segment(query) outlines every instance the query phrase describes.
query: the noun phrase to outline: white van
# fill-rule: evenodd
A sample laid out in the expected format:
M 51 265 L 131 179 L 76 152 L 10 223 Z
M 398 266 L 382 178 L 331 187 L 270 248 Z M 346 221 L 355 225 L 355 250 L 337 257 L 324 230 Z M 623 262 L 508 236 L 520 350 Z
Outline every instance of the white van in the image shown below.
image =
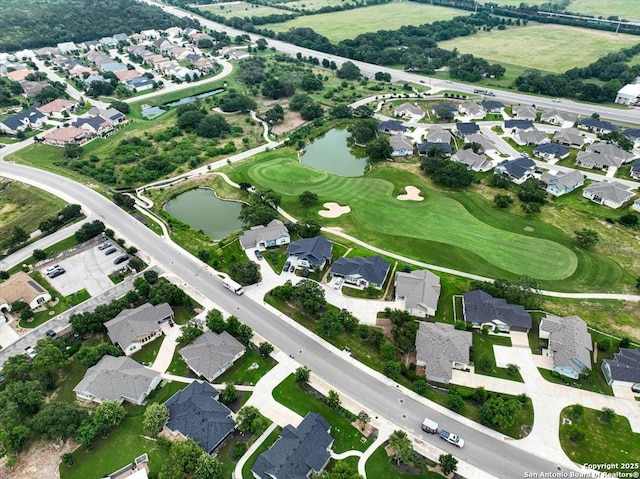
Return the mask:
M 438 432 L 438 423 L 434 421 L 427 418 L 425 418 L 422 424 L 422 427 L 423 431 L 433 434 L 439 433 Z

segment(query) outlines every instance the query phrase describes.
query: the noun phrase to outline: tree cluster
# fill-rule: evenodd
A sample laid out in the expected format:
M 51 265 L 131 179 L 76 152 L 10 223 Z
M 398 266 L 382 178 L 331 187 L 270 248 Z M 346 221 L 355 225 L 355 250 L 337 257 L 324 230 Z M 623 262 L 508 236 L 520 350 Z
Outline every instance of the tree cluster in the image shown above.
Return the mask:
M 271 190 L 257 190 L 253 193 L 251 193 L 248 204 L 243 204 L 239 219 L 249 226 L 265 225 L 278 217 L 277 209 L 281 201 L 281 195 Z
M 220 310 L 212 309 L 207 314 L 207 327 L 214 333 L 219 334 L 226 331 L 247 347 L 253 335 L 253 331 L 251 327 L 243 323 L 241 323 L 237 317 L 232 315 L 228 317 L 226 322 Z
M 309 121 L 321 117 L 323 114 L 323 110 L 321 105 L 312 99 L 309 95 L 300 93 L 293 96 L 290 100 L 289 106 L 292 111 L 298 111 L 303 119 Z
M 424 173 L 437 183 L 449 187 L 455 187 L 459 188 L 468 186 L 476 180 L 476 175 L 471 171 L 467 169 L 465 165 L 443 158 L 438 155 L 436 150 L 433 155 L 425 157 L 420 166 Z M 433 148 L 429 153 L 434 152 Z
M 105 231 L 105 225 L 99 220 L 95 220 L 81 226 L 74 234 L 74 236 L 78 243 L 81 243 L 89 240 L 97 236 Z
M 221 114 L 208 114 L 205 109 L 201 108 L 194 102 L 177 107 L 177 127 L 188 132 L 192 132 L 199 136 L 206 138 L 220 138 L 231 132 L 232 128 Z M 221 106 L 224 112 L 226 110 Z M 220 103 L 223 104 L 223 99 Z
M 76 204 L 70 204 L 66 206 L 59 212 L 55 215 L 48 218 L 39 223 L 38 227 L 42 232 L 43 234 L 47 235 L 52 233 L 73 220 L 82 216 L 81 206 Z
M 519 304 L 528 309 L 536 309 L 541 305 L 542 298 L 539 293 L 540 285 L 534 280 L 527 276 L 522 276 L 518 281 L 514 282 L 503 279 L 496 279 L 493 283 L 489 283 L 480 281 L 472 281 L 470 285 L 470 290 L 480 289 L 495 297 L 505 298 L 508 303 Z
M 292 303 L 298 307 L 306 314 L 313 317 L 318 317 L 319 313 L 326 308 L 326 302 L 324 290 L 317 282 L 306 279 L 302 279 L 298 284 L 294 285 L 289 280 L 284 284 L 273 289 L 270 293 L 273 297 Z

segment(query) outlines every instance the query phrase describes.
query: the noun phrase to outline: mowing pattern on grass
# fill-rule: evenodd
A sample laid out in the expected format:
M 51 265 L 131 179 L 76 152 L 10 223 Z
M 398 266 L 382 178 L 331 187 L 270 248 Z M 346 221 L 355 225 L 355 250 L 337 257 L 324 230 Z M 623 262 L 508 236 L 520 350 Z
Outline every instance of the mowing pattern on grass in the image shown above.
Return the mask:
M 351 212 L 347 220 L 337 220 L 333 223 L 353 233 L 369 230 L 375 233 L 439 243 L 439 252 L 449 258 L 452 252 L 445 245 L 457 247 L 503 270 L 520 275 L 524 274 L 540 279 L 559 279 L 568 277 L 575 271 L 578 261 L 576 255 L 566 247 L 552 241 L 533 237 L 499 228 L 500 221 L 496 221 L 493 225 L 483 222 L 457 200 L 433 190 L 424 179 L 400 170 L 391 168 L 375 169 L 375 174 L 357 178 L 338 177 L 300 164 L 283 152 L 276 152 L 265 156 L 266 161 L 253 162 L 243 166 L 252 183 L 295 197 L 306 190 L 316 193 L 322 199 L 329 199 L 351 206 Z M 425 194 L 425 201 L 408 203 L 397 200 L 397 190 L 404 191 L 407 173 L 411 179 L 410 184 L 420 185 Z M 504 214 L 500 220 L 507 223 L 512 215 Z M 398 243 L 388 243 L 386 246 L 397 250 Z M 283 202 L 285 209 L 290 205 Z

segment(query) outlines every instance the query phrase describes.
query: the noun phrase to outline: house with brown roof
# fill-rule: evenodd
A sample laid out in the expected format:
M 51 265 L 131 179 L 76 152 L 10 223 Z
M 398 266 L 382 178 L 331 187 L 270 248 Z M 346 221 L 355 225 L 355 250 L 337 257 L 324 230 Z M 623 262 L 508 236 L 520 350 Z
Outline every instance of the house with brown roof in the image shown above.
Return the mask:
M 61 128 L 57 128 L 49 131 L 43 136 L 44 143 L 50 145 L 63 147 L 69 144 L 82 144 L 86 142 L 88 138 L 87 131 L 81 128 L 73 127 L 65 127 Z
M 15 81 L 23 81 L 29 75 L 35 73 L 34 70 L 26 69 L 21 69 L 19 70 L 15 70 L 7 73 L 7 77 L 12 80 Z
M 28 304 L 31 309 L 34 309 L 46 302 L 51 300 L 51 295 L 39 284 L 24 272 L 21 271 L 11 276 L 7 280 L 0 284 L 0 312 L 5 311 L 11 311 L 11 304 L 17 301 L 22 301 Z
M 141 76 L 141 72 L 140 74 L 137 70 L 132 70 L 126 69 L 128 70 L 122 70 L 114 72 L 115 75 L 121 83 L 131 79 Z
M 74 100 L 60 99 L 56 99 L 48 103 L 37 108 L 40 112 L 46 115 L 59 118 L 63 118 L 65 113 L 69 113 L 75 110 L 78 106 L 78 102 Z

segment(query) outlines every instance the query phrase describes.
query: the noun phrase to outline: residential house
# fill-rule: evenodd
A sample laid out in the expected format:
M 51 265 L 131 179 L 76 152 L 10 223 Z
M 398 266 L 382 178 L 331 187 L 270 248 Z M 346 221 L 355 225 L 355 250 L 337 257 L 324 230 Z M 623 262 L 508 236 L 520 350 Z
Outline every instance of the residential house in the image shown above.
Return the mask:
M 24 80 L 19 82 L 21 87 L 24 92 L 24 96 L 29 99 L 32 99 L 38 96 L 43 89 L 49 85 L 48 80 L 36 81 L 32 81 Z
M 477 172 L 485 172 L 490 170 L 494 167 L 491 162 L 487 160 L 484 154 L 475 154 L 472 149 L 461 149 L 451 156 L 451 160 L 457 162 L 464 164 L 468 169 Z
M 594 143 L 586 148 L 585 150 L 578 153 L 576 163 L 586 168 L 606 169 L 612 166 L 617 168 L 633 159 L 634 155 L 624 150 L 613 144 L 605 143 Z
M 533 177 L 533 173 L 535 169 L 535 162 L 527 157 L 521 157 L 516 159 L 503 161 L 495 169 L 495 174 L 501 174 L 507 176 L 514 184 L 521 184 Z
M 439 103 L 441 104 L 437 104 L 432 107 L 432 112 L 434 115 L 438 115 L 438 112 L 442 111 L 446 111 L 450 113 L 451 118 L 453 118 L 458 111 L 458 106 L 450 103 Z
M 127 42 L 128 37 L 126 33 L 118 33 L 113 35 L 114 40 L 119 43 L 120 42 Z
M 0 284 L 0 313 L 11 311 L 11 304 L 17 301 L 22 301 L 28 304 L 29 308 L 33 310 L 46 302 L 51 300 L 51 295 L 43 287 L 24 272 L 19 271 Z
M 99 66 L 106 65 L 115 61 L 107 54 L 100 50 L 95 50 L 91 51 L 85 55 L 85 58 L 92 63 Z
M 594 182 L 584 188 L 582 196 L 598 204 L 606 206 L 615 209 L 620 207 L 634 196 L 634 193 L 628 191 L 627 187 L 619 183 L 615 182 L 601 181 L 603 182 Z
M 134 78 L 141 77 L 141 73 L 134 69 L 130 70 L 129 69 L 125 70 L 122 70 L 114 72 L 115 76 L 117 77 L 120 82 L 125 82 Z
M 200 41 L 205 40 L 209 40 L 213 43 L 215 44 L 216 40 L 211 36 L 205 33 L 200 32 L 196 32 L 189 35 L 188 35 L 190 40 L 193 44 L 198 45 Z
M 128 36 L 128 41 L 134 44 L 138 44 L 142 42 L 146 41 L 146 37 L 143 35 L 139 33 L 135 33 Z
M 63 147 L 69 144 L 76 144 L 81 145 L 87 141 L 87 131 L 81 128 L 73 127 L 64 127 L 60 128 L 57 128 L 47 131 L 43 137 L 43 142 L 50 145 Z
M 326 466 L 331 458 L 331 447 L 333 443 L 333 439 L 330 434 L 331 427 L 327 421 L 318 413 L 309 412 L 297 428 L 287 424 L 282 431 L 277 441 L 266 451 L 260 454 L 251 469 L 253 476 L 257 479 L 300 479 L 319 476 Z
M 85 75 L 85 73 L 89 76 L 97 74 L 97 71 L 93 69 L 82 64 L 78 63 L 78 64 L 72 67 L 69 71 L 70 74 L 76 78 L 83 79 Z
M 197 68 L 201 71 L 206 72 L 210 70 L 214 67 L 214 62 L 211 60 L 201 55 L 193 54 L 194 53 L 186 55 L 185 60 Z
M 464 140 L 466 144 L 477 143 L 481 148 L 481 153 L 496 153 L 497 149 L 494 143 L 481 133 L 475 133 L 466 136 Z
M 144 30 L 139 33 L 147 40 L 153 40 L 159 38 L 160 36 L 159 32 L 155 30 Z
M 518 119 L 514 120 L 505 120 L 504 123 L 505 130 L 509 130 L 514 134 L 518 131 L 527 131 L 536 129 L 535 128 L 532 120 L 522 120 Z
M 452 378 L 453 369 L 466 369 L 470 361 L 470 349 L 472 345 L 472 333 L 468 331 L 458 330 L 451 324 L 439 323 L 419 322 L 415 343 L 416 347 L 416 366 L 424 368 L 426 380 L 448 384 Z
M 192 49 L 176 46 L 172 48 L 166 53 L 171 57 L 184 60 L 186 56 L 191 54 L 194 53 Z
M 115 61 L 111 61 L 111 62 L 101 64 L 100 67 L 102 71 L 107 72 L 114 73 L 118 71 L 124 71 L 128 69 L 128 67 L 122 63 L 120 62 Z
M 481 107 L 488 113 L 499 114 L 504 111 L 504 103 L 494 100 L 483 100 L 481 103 Z
M 85 41 L 79 44 L 79 46 L 85 50 L 93 50 L 97 49 L 100 45 L 98 41 L 94 40 L 88 40 L 90 41 Z
M 242 50 L 230 47 L 225 47 L 220 50 L 219 54 L 225 58 L 232 60 L 236 60 L 238 61 L 247 58 L 251 56 L 246 50 Z
M 121 312 L 114 318 L 108 321 L 104 324 L 107 330 L 108 335 L 113 343 L 124 351 L 126 355 L 130 355 L 139 349 L 148 342 L 158 337 L 162 334 L 160 324 L 166 320 L 173 319 L 174 315 L 172 310 L 168 303 L 163 303 L 156 305 L 146 303 L 134 309 L 126 309 Z
M 298 267 L 313 269 L 317 267 L 323 269 L 332 259 L 332 243 L 322 236 L 317 236 L 312 238 L 303 238 L 298 241 L 290 243 L 287 248 L 287 256 L 296 258 L 296 263 Z
M 615 103 L 627 105 L 634 105 L 640 102 L 640 79 L 636 77 L 636 82 L 632 84 L 628 84 L 624 86 L 618 91 L 615 99 Z
M 180 354 L 187 365 L 197 376 L 202 377 L 211 382 L 232 366 L 244 353 L 247 348 L 226 331 L 219 334 L 214 333 L 210 331 L 206 331 L 192 342 L 181 349 Z
M 476 328 L 480 328 L 487 324 L 490 328 L 502 331 L 523 331 L 528 333 L 532 326 L 532 322 L 531 315 L 520 305 L 512 305 L 507 303 L 505 299 L 501 298 L 495 298 L 484 291 L 480 290 L 475 290 L 463 294 L 463 315 L 465 322 L 470 323 Z
M 408 128 L 404 126 L 402 122 L 397 120 L 388 120 L 380 123 L 378 127 L 378 131 L 384 133 L 391 134 L 406 133 L 408 130 Z
M 540 119 L 541 121 L 566 128 L 570 128 L 574 125 L 577 120 L 576 116 L 572 114 L 560 111 L 556 109 L 548 109 L 543 112 Z
M 173 26 L 165 30 L 165 33 L 170 37 L 182 37 L 183 33 L 183 28 Z
M 418 145 L 418 152 L 419 156 L 426 156 L 432 148 L 438 149 L 449 155 L 451 154 L 451 147 L 450 143 L 436 142 L 426 141 Z
M 146 77 L 137 76 L 124 82 L 125 86 L 130 90 L 134 90 L 139 92 L 149 90 L 154 88 L 155 84 L 154 80 L 150 79 Z
M 453 133 L 460 138 L 465 139 L 467 136 L 479 133 L 480 129 L 476 123 L 472 122 L 468 122 L 464 123 L 456 123 Z
M 529 146 L 534 145 L 538 145 L 551 142 L 550 140 L 545 132 L 536 129 L 530 130 L 522 130 L 518 129 L 513 136 L 515 142 L 520 145 L 525 145 Z
M 636 160 L 631 164 L 630 175 L 632 178 L 636 179 L 640 179 L 640 160 Z
M 371 285 L 379 290 L 383 285 L 391 265 L 385 260 L 378 256 L 371 256 L 366 258 L 360 257 L 348 258 L 342 257 L 333 262 L 331 269 L 332 276 L 344 278 L 345 283 L 351 284 L 364 289 Z
M 514 119 L 531 121 L 535 121 L 537 116 L 537 110 L 532 106 L 522 105 L 512 106 L 512 116 Z
M 621 164 L 627 163 L 631 161 L 635 156 L 634 154 L 626 151 L 614 144 L 610 143 L 597 142 L 599 143 L 594 143 L 588 146 L 585 151 L 611 157 Z
M 394 157 L 403 156 L 407 156 L 412 155 L 414 150 L 412 142 L 402 134 L 396 134 L 390 136 L 389 141 L 392 151 L 391 156 Z
M 19 69 L 7 72 L 6 76 L 11 80 L 13 81 L 20 82 L 26 79 L 26 77 L 30 75 L 35 73 L 35 71 L 30 69 L 22 68 L 23 69 Z
M 476 103 L 472 101 L 467 101 L 458 105 L 458 113 L 464 116 L 469 119 L 478 120 L 483 119 L 486 115 L 486 111 L 480 106 Z
M 126 401 L 138 406 L 144 404 L 148 395 L 161 383 L 161 374 L 143 366 L 127 356 L 119 357 L 104 355 L 98 363 L 87 370 L 83 378 L 73 390 L 79 399 L 100 403 L 104 401 L 115 401 L 119 403 Z
M 135 458 L 134 461 L 112 473 L 102 478 L 103 479 L 148 479 L 149 470 L 148 465 L 148 457 L 146 453 Z
M 546 191 L 550 194 L 556 197 L 560 196 L 575 190 L 575 189 L 584 185 L 585 176 L 579 171 L 573 170 L 569 172 L 558 171 L 555 175 L 546 172 L 541 175 L 540 180 L 546 184 Z
M 152 43 L 153 46 L 159 50 L 164 53 L 165 52 L 176 46 L 175 44 L 165 37 L 160 37 Z
M 15 59 L 19 60 L 30 59 L 34 57 L 35 57 L 35 53 L 32 50 L 26 49 L 18 51 L 17 51 L 12 54 Z
M 56 99 L 46 104 L 38 107 L 37 108 L 40 112 L 46 115 L 58 118 L 62 118 L 67 114 L 74 111 L 78 107 L 78 102 L 74 100 Z
M 640 212 L 640 198 L 635 200 L 631 207 L 634 211 L 639 212 Z
M 85 131 L 92 136 L 103 136 L 113 130 L 113 124 L 109 121 L 99 116 L 85 116 L 77 119 L 71 123 L 71 126 Z
M 411 120 L 417 121 L 425 116 L 425 112 L 421 108 L 408 102 L 406 102 L 398 106 L 394 111 L 394 116 L 398 117 L 407 118 Z
M 568 157 L 570 153 L 570 149 L 567 148 L 556 143 L 544 143 L 539 145 L 534 149 L 533 153 L 537 156 L 549 161 L 564 159 Z
M 1 131 L 7 134 L 14 135 L 21 131 L 24 131 L 30 128 L 35 129 L 40 128 L 44 123 L 46 119 L 45 115 L 35 108 L 32 108 L 21 112 L 0 122 L 0 131 Z
M 192 438 L 207 454 L 212 454 L 216 449 L 235 428 L 235 424 L 232 418 L 232 412 L 224 405 L 217 401 L 220 392 L 210 384 L 195 380 L 185 388 L 173 395 L 165 404 L 169 412 L 169 418 L 166 427 L 174 435 L 179 435 L 185 438 Z
M 104 37 L 100 39 L 99 38 L 98 43 L 102 46 L 104 46 L 108 48 L 113 48 L 117 47 L 118 43 L 118 42 L 115 38 L 111 37 Z
M 564 376 L 577 380 L 581 374 L 587 374 L 591 367 L 591 353 L 593 349 L 592 340 L 587 328 L 587 324 L 577 316 L 571 316 L 563 318 L 548 314 L 541 321 L 539 325 L 539 339 L 548 339 L 547 355 L 553 359 L 553 370 Z
M 634 147 L 636 148 L 640 148 L 640 128 L 636 128 L 634 129 L 628 129 L 623 131 L 622 134 L 634 143 Z
M 274 219 L 267 226 L 260 225 L 252 227 L 241 235 L 239 239 L 243 249 L 256 248 L 261 250 L 290 243 L 290 235 L 285 225 L 280 220 Z
M 615 354 L 612 360 L 605 359 L 602 363 L 602 371 L 607 382 L 610 386 L 627 387 L 637 390 L 640 386 L 640 349 L 636 349 L 620 348 L 619 352 Z
M 587 142 L 587 140 L 583 134 L 578 130 L 574 128 L 568 128 L 557 131 L 553 136 L 551 141 L 558 144 L 572 148 L 576 148 L 581 149 Z
M 79 51 L 78 47 L 77 46 L 74 42 L 65 42 L 61 43 L 58 43 L 57 46 L 58 51 L 63 54 L 74 53 Z
M 589 131 L 594 133 L 603 134 L 612 132 L 618 130 L 618 126 L 608 121 L 593 118 L 589 117 L 590 118 L 585 118 L 579 121 L 578 127 Z
M 109 108 L 105 110 L 96 107 L 92 107 L 87 113 L 89 115 L 100 116 L 106 120 L 110 121 L 114 124 L 121 124 L 126 122 L 126 117 L 123 113 L 118 110 L 114 108 Z
M 444 129 L 437 125 L 432 125 L 429 129 L 426 134 L 425 140 L 428 142 L 439 143 L 444 143 L 449 144 L 453 138 L 449 130 Z
M 83 80 L 84 85 L 88 88 L 90 87 L 93 82 L 105 82 L 107 81 L 102 75 L 98 74 L 91 74 Z
M 52 57 L 60 53 L 58 49 L 54 47 L 44 47 L 33 51 L 35 52 L 34 53 L 38 58 Z
M 397 272 L 395 280 L 395 295 L 396 299 L 404 299 L 405 303 L 404 309 L 414 316 L 424 318 L 435 315 L 437 310 L 439 297 L 441 289 L 439 276 L 427 270 L 416 270 L 408 273 L 402 272 Z

